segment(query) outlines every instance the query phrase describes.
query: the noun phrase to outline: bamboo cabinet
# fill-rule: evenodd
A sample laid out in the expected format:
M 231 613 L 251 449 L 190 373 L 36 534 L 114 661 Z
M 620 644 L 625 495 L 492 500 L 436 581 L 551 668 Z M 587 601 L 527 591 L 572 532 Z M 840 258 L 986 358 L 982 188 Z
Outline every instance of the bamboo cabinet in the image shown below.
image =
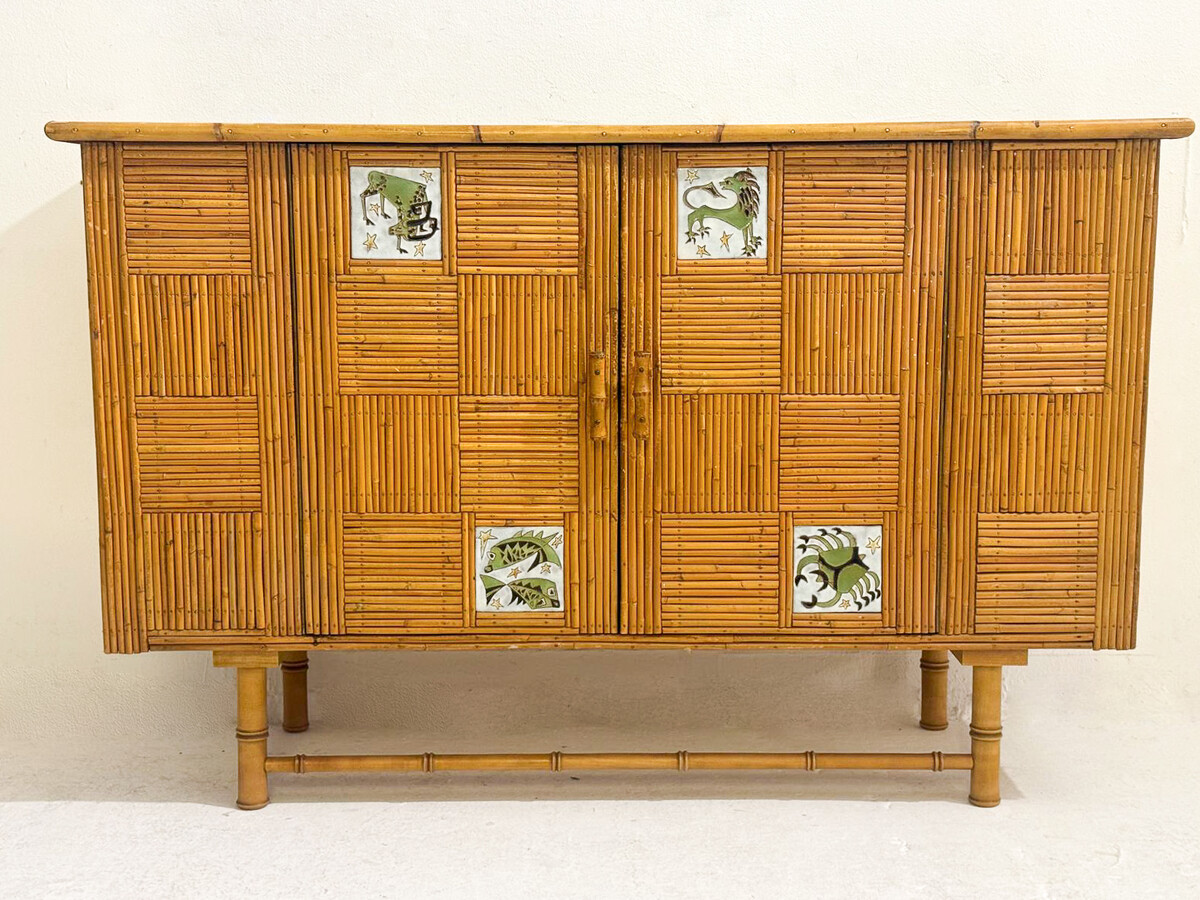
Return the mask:
M 728 127 L 434 127 L 50 123 L 49 136 L 82 144 L 98 462 L 105 650 L 205 650 L 238 673 L 238 805 L 265 805 L 270 773 L 492 769 L 890 768 L 969 771 L 973 804 L 999 803 L 1000 673 L 1038 648 L 1132 649 L 1135 642 L 1141 476 L 1159 140 L 1190 134 L 1190 120 Z M 947 651 L 975 670 L 970 753 L 583 753 L 277 757 L 267 754 L 266 669 L 282 668 L 286 729 L 306 729 L 309 650 L 376 648 L 666 647 L 891 649 L 921 651 L 923 728 L 945 728 Z

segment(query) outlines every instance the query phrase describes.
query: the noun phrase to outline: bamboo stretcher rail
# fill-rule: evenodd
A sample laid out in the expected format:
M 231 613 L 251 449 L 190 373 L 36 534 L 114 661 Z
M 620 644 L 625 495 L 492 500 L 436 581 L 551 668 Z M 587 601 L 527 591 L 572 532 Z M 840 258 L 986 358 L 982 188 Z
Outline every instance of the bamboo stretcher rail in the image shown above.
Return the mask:
M 67 142 L 112 141 L 223 142 L 476 143 L 723 143 L 803 141 L 813 142 L 858 141 L 991 140 L 1105 140 L 1138 138 L 1161 139 L 1186 137 L 1193 132 L 1194 122 L 1187 118 L 1150 118 L 1142 119 L 1028 121 L 970 121 L 760 125 L 519 125 L 410 125 L 81 122 L 47 122 L 44 133 L 52 139 Z
M 821 753 L 812 751 L 787 753 L 677 751 L 654 753 L 570 753 L 556 752 L 540 754 L 503 753 L 481 754 L 329 755 L 267 756 L 264 770 L 270 774 L 283 773 L 300 774 L 346 772 L 531 771 L 638 770 L 892 770 L 946 771 L 972 769 L 971 753 Z

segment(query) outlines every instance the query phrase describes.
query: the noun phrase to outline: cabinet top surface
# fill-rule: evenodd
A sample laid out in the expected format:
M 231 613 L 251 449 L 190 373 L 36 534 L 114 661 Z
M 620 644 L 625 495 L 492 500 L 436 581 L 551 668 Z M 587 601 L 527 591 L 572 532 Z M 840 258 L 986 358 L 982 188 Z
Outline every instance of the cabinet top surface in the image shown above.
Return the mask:
M 757 125 L 741 124 L 701 125 L 410 125 L 229 123 L 49 122 L 45 127 L 46 136 L 58 141 L 279 142 L 495 143 L 671 143 L 715 144 L 807 141 L 974 140 L 1164 139 L 1186 137 L 1194 131 L 1194 122 L 1188 118 L 1030 121 L 974 121 Z

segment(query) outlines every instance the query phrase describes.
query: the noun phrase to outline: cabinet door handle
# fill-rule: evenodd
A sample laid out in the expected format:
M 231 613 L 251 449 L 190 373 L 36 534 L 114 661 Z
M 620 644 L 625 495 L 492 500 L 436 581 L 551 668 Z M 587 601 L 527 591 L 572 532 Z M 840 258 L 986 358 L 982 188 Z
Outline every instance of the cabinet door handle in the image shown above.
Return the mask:
M 634 365 L 632 390 L 633 396 L 633 418 L 632 427 L 634 438 L 643 441 L 648 441 L 650 432 L 650 400 L 651 392 L 650 381 L 651 355 L 648 351 L 634 353 Z
M 588 380 L 589 388 L 589 411 L 591 438 L 596 441 L 605 441 L 608 436 L 608 411 L 607 364 L 605 352 L 591 352 L 590 357 L 590 364 Z

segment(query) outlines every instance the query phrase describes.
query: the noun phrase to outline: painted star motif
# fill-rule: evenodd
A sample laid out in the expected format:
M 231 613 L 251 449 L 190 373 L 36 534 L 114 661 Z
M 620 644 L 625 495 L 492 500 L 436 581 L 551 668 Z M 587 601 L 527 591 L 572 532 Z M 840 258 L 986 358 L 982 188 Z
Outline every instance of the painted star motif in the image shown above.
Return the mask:
M 563 538 L 561 533 L 556 533 L 550 540 L 551 545 L 556 548 L 561 545 Z
M 723 248 L 727 250 L 729 249 L 729 242 L 732 236 L 732 233 L 723 232 L 720 237 L 720 241 Z
M 846 609 L 850 608 L 850 603 L 849 599 L 843 599 L 839 605 L 841 608 Z
M 381 205 L 377 203 L 369 205 L 369 209 L 377 215 L 381 213 Z
M 488 606 L 489 606 L 495 609 L 500 609 L 502 605 L 500 600 L 498 596 L 493 596 L 491 600 L 488 601 Z
M 414 247 L 414 251 L 416 256 L 423 256 L 426 245 L 426 242 L 422 241 L 415 244 Z
M 478 532 L 477 539 L 480 542 L 481 546 L 494 539 L 494 533 L 489 529 Z
M 420 171 L 420 176 L 428 183 L 432 182 L 433 177 L 433 173 L 427 170 Z
M 551 565 L 548 563 L 543 563 L 540 568 L 540 572 L 543 574 L 549 574 L 551 571 Z
M 698 173 L 696 169 L 688 168 L 685 177 L 685 182 L 691 183 L 698 179 Z
M 377 249 L 377 235 L 373 234 L 368 234 L 366 238 L 363 242 L 363 245 L 368 251 Z
M 708 257 L 711 255 L 705 245 L 697 245 L 695 253 L 697 258 Z
M 510 578 L 515 578 L 521 575 L 522 571 L 519 566 L 514 566 L 508 573 Z
M 881 546 L 881 535 L 868 539 L 866 546 L 868 550 L 879 550 Z

